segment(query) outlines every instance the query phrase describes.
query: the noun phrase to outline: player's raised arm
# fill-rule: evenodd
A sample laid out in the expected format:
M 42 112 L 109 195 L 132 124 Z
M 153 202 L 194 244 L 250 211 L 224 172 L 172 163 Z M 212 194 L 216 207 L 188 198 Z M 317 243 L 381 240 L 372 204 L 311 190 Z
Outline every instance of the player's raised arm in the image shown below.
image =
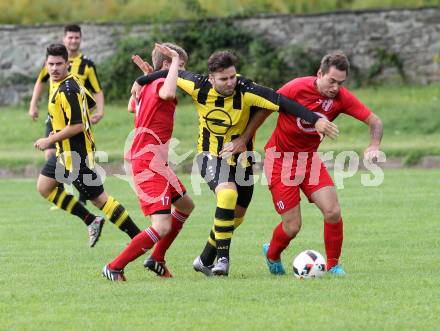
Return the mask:
M 171 64 L 169 68 L 168 73 L 164 82 L 158 93 L 160 98 L 163 100 L 173 100 L 176 96 L 177 82 L 179 63 L 179 54 L 174 50 L 164 45 L 156 44 L 156 48 L 163 54 L 171 58 Z

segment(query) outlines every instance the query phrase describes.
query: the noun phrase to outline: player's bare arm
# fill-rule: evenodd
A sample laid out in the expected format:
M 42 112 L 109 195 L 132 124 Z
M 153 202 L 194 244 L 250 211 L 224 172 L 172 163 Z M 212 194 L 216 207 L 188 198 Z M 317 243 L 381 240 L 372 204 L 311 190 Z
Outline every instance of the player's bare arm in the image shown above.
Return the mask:
M 144 74 L 145 75 L 149 74 L 149 73 L 153 72 L 153 68 L 149 63 L 145 61 L 138 55 L 132 55 L 132 60 Z
M 171 64 L 169 68 L 168 73 L 163 85 L 158 92 L 159 96 L 162 100 L 171 100 L 175 99 L 176 95 L 177 83 L 179 64 L 179 54 L 174 50 L 164 45 L 156 44 L 155 47 L 159 51 L 166 56 L 171 58 L 172 60 Z
M 44 150 L 50 146 L 51 145 L 62 140 L 67 139 L 76 135 L 82 132 L 83 132 L 83 125 L 84 124 L 80 123 L 79 124 L 69 125 L 60 131 L 56 133 L 51 134 L 49 137 L 43 138 L 38 139 L 34 144 L 35 147 L 40 150 Z
M 90 119 L 92 124 L 95 124 L 99 122 L 104 116 L 104 95 L 102 89 L 101 91 L 95 94 L 94 93 L 94 97 L 96 102 L 96 108 L 94 109 Z
M 34 86 L 34 87 L 28 113 L 34 122 L 38 119 L 38 102 L 44 87 L 45 83 L 39 80 L 37 80 Z
M 127 108 L 128 112 L 133 113 L 134 113 L 134 111 L 132 105 L 135 101 L 136 100 L 132 97 L 134 96 L 130 96 L 130 97 Z
M 364 158 L 371 161 L 377 158 L 379 154 L 380 149 L 380 145 L 383 134 L 383 124 L 380 118 L 376 114 L 372 113 L 364 122 L 369 126 L 370 132 L 370 145 L 365 149 L 364 154 Z
M 336 139 L 339 135 L 339 131 L 337 127 L 334 123 L 327 120 L 328 119 L 321 118 L 315 123 L 315 127 L 318 133 L 324 135 L 325 135 L 332 139 Z
M 153 72 L 153 68 L 149 63 L 145 61 L 138 55 L 132 55 L 132 60 L 139 68 L 144 74 L 145 75 L 149 74 L 149 73 Z M 132 97 L 136 99 L 139 98 L 142 86 L 135 81 L 131 89 L 131 93 Z

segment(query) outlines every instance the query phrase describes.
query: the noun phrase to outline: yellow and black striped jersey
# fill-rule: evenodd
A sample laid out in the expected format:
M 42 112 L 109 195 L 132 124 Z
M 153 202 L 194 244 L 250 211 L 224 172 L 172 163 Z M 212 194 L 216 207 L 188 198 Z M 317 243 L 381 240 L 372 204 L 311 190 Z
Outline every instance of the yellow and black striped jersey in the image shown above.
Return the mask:
M 257 84 L 252 81 L 241 76 L 237 76 L 237 83 L 234 92 L 231 96 L 224 96 L 217 92 L 209 81 L 207 76 L 192 73 L 185 71 L 179 71 L 177 86 L 191 96 L 198 112 L 199 120 L 199 132 L 197 148 L 198 152 L 208 151 L 213 155 L 218 155 L 226 143 L 240 136 L 244 131 L 253 112 L 259 108 L 274 111 L 285 110 L 290 108 L 293 112 L 298 111 L 294 114 L 309 121 L 314 124 L 319 117 L 301 106 L 303 109 L 298 110 L 298 104 L 282 96 L 271 89 Z M 139 84 L 144 85 L 160 77 L 165 77 L 168 71 L 160 71 L 141 77 L 137 80 Z M 247 146 L 248 150 L 253 151 L 253 140 Z M 234 164 L 235 160 L 230 161 Z
M 57 151 L 57 156 L 61 156 L 60 160 L 64 165 L 67 170 L 77 169 L 81 166 L 87 165 L 90 168 L 94 168 L 94 157 L 95 145 L 90 123 L 90 111 L 95 105 L 95 101 L 90 93 L 81 83 L 76 77 L 71 74 L 59 82 L 51 82 L 51 86 L 49 100 L 49 114 L 54 132 L 59 132 L 69 125 L 78 124 L 82 123 L 84 131 L 74 136 L 56 143 Z M 72 155 L 81 157 L 72 160 Z
M 69 58 L 69 62 L 70 64 L 69 68 L 69 72 L 77 77 L 81 83 L 83 85 L 91 92 L 95 94 L 102 90 L 95 66 L 92 60 L 89 59 L 80 53 L 79 55 L 73 58 Z M 49 74 L 45 65 L 44 64 L 38 76 L 38 80 L 42 82 L 47 82 L 49 79 Z

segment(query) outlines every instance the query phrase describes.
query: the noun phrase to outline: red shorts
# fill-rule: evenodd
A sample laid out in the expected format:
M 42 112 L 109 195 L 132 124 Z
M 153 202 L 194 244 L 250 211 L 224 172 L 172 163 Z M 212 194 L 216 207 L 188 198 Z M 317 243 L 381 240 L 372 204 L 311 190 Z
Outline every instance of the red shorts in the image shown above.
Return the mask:
M 300 188 L 311 202 L 311 197 L 314 192 L 326 186 L 334 186 L 333 181 L 321 160 L 317 152 L 313 153 L 289 153 L 285 153 L 277 158 L 267 152 L 264 162 L 264 169 L 275 208 L 279 214 L 283 214 L 298 205 L 300 201 Z
M 131 168 L 133 181 L 139 202 L 144 215 L 159 214 L 166 214 L 171 213 L 171 204 L 173 203 L 185 194 L 186 190 L 184 186 L 170 167 L 164 165 L 159 171 L 154 171 L 150 169 L 150 165 L 151 161 L 147 160 L 131 160 Z

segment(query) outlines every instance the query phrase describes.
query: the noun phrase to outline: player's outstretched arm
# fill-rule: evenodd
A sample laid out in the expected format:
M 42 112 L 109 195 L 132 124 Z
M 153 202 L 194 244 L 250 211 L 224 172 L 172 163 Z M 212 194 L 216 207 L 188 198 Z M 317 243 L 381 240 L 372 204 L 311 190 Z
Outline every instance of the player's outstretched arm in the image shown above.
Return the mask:
M 326 135 L 333 139 L 337 138 L 339 134 L 339 130 L 335 124 L 321 117 L 315 113 L 311 111 L 302 105 L 280 94 L 280 110 L 293 115 L 301 118 L 314 125 L 318 133 L 322 135 Z
M 190 96 L 196 88 L 203 84 L 207 81 L 207 76 L 205 76 L 182 70 L 178 70 L 178 76 L 179 78 L 177 82 L 177 86 L 182 90 Z M 142 86 L 146 85 L 159 78 L 166 78 L 168 74 L 168 70 L 160 70 L 147 75 L 138 77 L 132 86 L 131 93 L 135 98 L 139 97 Z
M 131 93 L 134 98 L 137 99 L 139 98 L 142 87 L 142 86 L 146 85 L 159 78 L 166 78 L 167 74 L 168 74 L 168 70 L 161 70 L 159 71 L 153 72 L 147 75 L 144 75 L 137 78 L 133 84 L 131 89 Z

